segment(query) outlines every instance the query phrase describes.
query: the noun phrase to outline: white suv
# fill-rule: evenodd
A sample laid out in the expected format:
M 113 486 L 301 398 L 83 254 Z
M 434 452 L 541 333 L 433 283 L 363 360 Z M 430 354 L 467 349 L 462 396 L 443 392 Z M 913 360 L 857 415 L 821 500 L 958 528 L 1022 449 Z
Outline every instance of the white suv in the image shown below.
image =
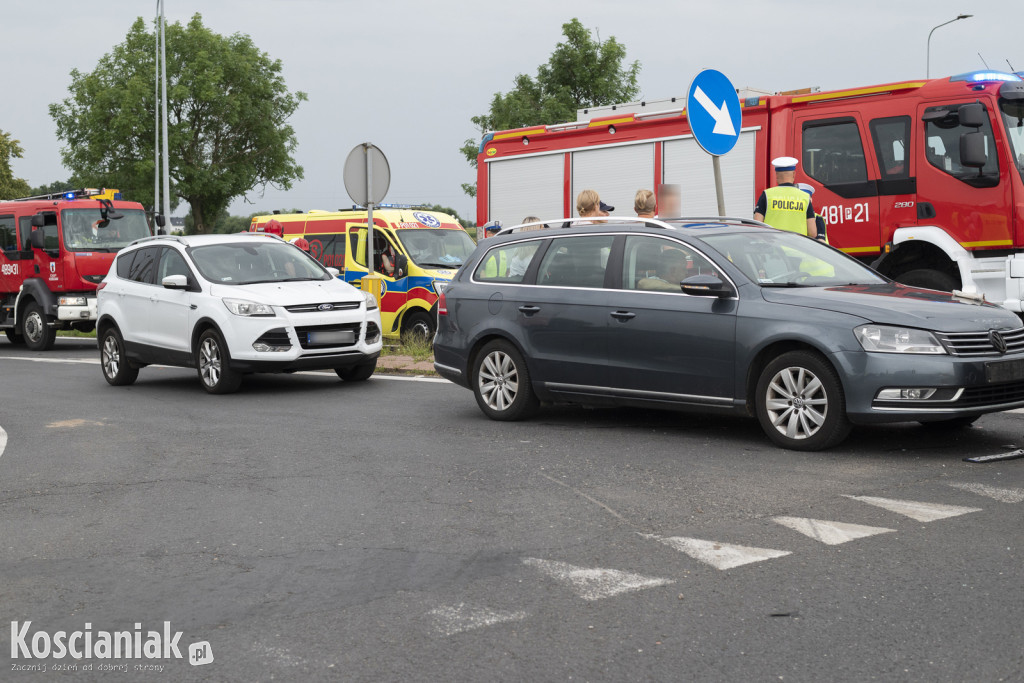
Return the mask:
M 334 369 L 344 381 L 361 381 L 372 376 L 382 347 L 380 315 L 375 299 L 337 278 L 337 270 L 325 268 L 299 248 L 270 235 L 239 234 L 179 237 L 163 236 L 139 240 L 120 251 L 98 290 L 98 338 L 103 376 L 112 385 L 133 384 L 140 368 L 152 363 L 197 368 L 203 389 L 213 394 L 237 391 L 243 374 L 255 372 L 290 372 L 302 369 Z

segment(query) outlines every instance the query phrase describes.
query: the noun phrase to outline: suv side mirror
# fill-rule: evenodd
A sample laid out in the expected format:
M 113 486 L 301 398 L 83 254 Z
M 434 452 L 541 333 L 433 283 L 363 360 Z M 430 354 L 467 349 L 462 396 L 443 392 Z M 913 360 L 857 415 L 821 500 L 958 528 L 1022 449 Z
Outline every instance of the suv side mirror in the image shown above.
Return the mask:
M 985 142 L 983 133 L 979 132 L 969 132 L 961 135 L 959 142 L 960 161 L 963 166 L 971 167 L 980 169 L 985 166 L 987 159 L 985 151 Z
M 961 126 L 976 128 L 983 126 L 987 121 L 987 115 L 984 106 L 979 103 L 973 103 L 960 106 L 958 110 L 959 122 Z
M 41 214 L 36 214 L 31 217 L 30 222 L 31 226 L 35 228 L 43 227 L 45 224 L 45 216 Z
M 340 273 L 340 270 L 336 268 L 332 267 L 327 267 L 326 269 L 331 276 L 335 278 L 339 277 Z
M 695 275 L 684 280 L 679 284 L 683 293 L 693 296 L 715 297 L 720 298 L 726 298 L 734 295 L 732 287 L 727 283 L 716 277 L 709 275 Z
M 30 234 L 30 241 L 32 248 L 44 250 L 45 248 L 45 236 L 42 229 L 35 229 Z M 34 226 L 36 222 L 36 218 L 40 218 L 40 224 L 43 218 L 40 214 L 31 219 Z
M 173 275 L 168 275 L 162 279 L 161 284 L 165 289 L 185 290 L 189 288 L 187 276 L 180 274 L 175 274 Z

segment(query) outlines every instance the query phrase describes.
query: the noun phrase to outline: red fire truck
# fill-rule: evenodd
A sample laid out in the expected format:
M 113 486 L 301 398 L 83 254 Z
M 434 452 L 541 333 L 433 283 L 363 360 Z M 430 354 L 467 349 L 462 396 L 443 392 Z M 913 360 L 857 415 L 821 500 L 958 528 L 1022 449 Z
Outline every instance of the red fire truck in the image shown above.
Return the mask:
M 727 212 L 730 216 L 751 217 L 757 196 L 771 182 L 770 159 L 785 155 L 800 159 L 796 180 L 815 186 L 814 207 L 827 219 L 829 243 L 903 283 L 932 288 L 977 293 L 1020 314 L 1024 295 L 1024 82 L 1019 74 L 984 71 L 925 81 L 909 81 L 837 91 L 757 96 L 742 99 L 742 128 L 735 149 L 721 159 Z M 715 216 L 718 210 L 710 157 L 698 147 L 688 126 L 683 97 L 654 107 L 644 102 L 581 111 L 577 122 L 486 133 L 478 152 L 477 223 L 515 224 L 526 216 L 563 217 L 574 215 L 574 198 L 582 189 L 594 189 L 622 215 L 631 215 L 635 190 L 667 183 L 681 186 L 684 216 Z
M 87 189 L 0 202 L 0 327 L 13 344 L 24 344 L 34 351 L 52 348 L 57 329 L 93 330 L 96 322 L 96 288 L 107 273 L 117 251 L 137 239 L 150 236 L 152 232 L 141 203 L 122 201 L 118 190 Z

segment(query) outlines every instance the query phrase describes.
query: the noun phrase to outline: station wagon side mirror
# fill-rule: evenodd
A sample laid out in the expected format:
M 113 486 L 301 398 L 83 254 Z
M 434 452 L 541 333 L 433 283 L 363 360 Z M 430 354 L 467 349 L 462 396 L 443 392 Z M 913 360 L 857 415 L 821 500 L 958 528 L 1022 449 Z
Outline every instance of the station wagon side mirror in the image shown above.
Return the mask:
M 691 296 L 701 296 L 708 297 L 725 298 L 733 296 L 734 292 L 732 288 L 729 284 L 718 278 L 710 275 L 696 275 L 683 280 L 680 284 L 682 292 Z
M 165 289 L 181 290 L 189 289 L 189 285 L 187 276 L 180 274 L 175 274 L 173 275 L 168 275 L 162 279 L 161 284 Z
M 975 168 L 981 168 L 985 166 L 987 159 L 985 151 L 985 145 L 984 134 L 980 132 L 971 132 L 962 134 L 959 141 L 960 149 L 960 161 L 963 166 Z
M 32 248 L 44 250 L 45 248 L 45 237 L 44 232 L 40 229 L 35 229 L 30 234 L 30 243 Z M 34 226 L 38 217 L 40 220 L 40 226 L 41 228 L 43 216 L 37 215 L 31 219 Z
M 979 103 L 972 103 L 960 106 L 958 110 L 959 121 L 961 126 L 975 128 L 979 128 L 987 122 L 987 117 L 985 109 L 983 105 Z

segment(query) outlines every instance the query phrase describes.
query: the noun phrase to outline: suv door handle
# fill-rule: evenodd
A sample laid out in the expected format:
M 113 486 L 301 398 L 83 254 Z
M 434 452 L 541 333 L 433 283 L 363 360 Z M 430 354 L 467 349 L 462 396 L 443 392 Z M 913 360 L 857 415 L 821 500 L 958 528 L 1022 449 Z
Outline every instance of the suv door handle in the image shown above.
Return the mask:
M 636 317 L 635 313 L 628 311 L 614 311 L 610 313 L 611 317 L 624 322 Z
M 527 316 L 532 315 L 540 311 L 540 307 L 531 305 L 525 305 L 518 307 L 518 310 Z

